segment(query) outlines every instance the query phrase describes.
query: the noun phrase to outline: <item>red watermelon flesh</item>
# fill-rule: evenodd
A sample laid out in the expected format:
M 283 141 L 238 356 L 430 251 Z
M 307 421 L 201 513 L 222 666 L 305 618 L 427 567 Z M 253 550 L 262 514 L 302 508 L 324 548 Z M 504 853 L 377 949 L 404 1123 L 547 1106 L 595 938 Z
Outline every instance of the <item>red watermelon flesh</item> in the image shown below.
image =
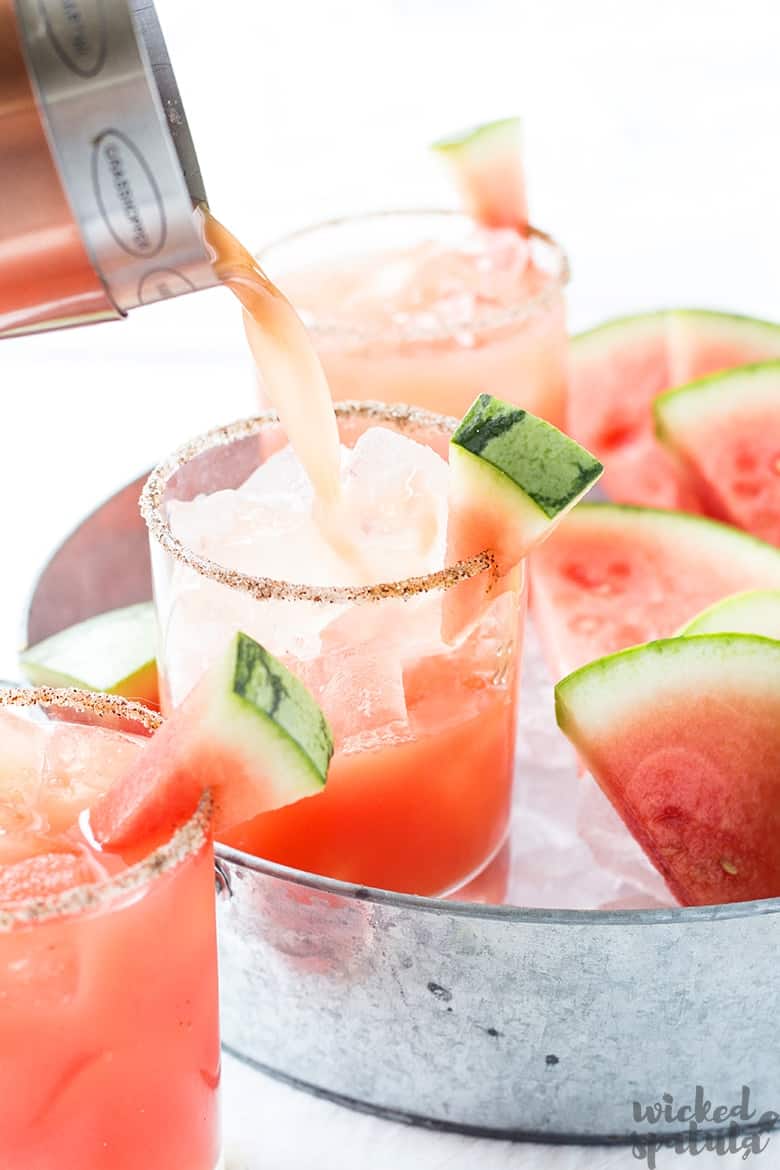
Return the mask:
M 477 222 L 488 228 L 507 228 L 527 232 L 528 212 L 522 154 L 522 131 L 520 118 L 510 117 L 475 127 L 455 136 L 434 143 L 433 149 L 448 164 L 465 208 Z
M 744 363 L 780 356 L 780 325 L 749 318 L 701 310 L 669 310 L 614 320 L 572 339 L 568 431 L 606 464 L 602 487 L 614 501 L 698 512 L 704 510 L 693 478 L 672 452 L 662 449 L 653 434 L 652 402 L 660 392 L 710 373 Z
M 701 380 L 661 396 L 654 405 L 658 437 L 682 458 L 700 484 L 700 490 L 708 511 L 775 545 L 780 547 L 780 360 L 748 366 Z
M 260 645 L 241 632 L 233 638 L 223 658 L 210 667 L 183 702 L 165 721 L 131 766 L 91 808 L 90 821 L 94 837 L 107 848 L 124 850 L 148 849 L 165 840 L 193 814 L 205 791 L 211 794 L 213 831 L 217 836 L 265 811 L 321 791 L 333 749 L 331 732 L 320 709 L 301 683 Z
M 608 504 L 581 504 L 565 517 L 548 541 L 530 557 L 531 609 L 553 676 L 557 679 L 584 664 L 632 645 L 673 635 L 696 614 L 719 599 L 745 589 L 780 586 L 780 551 L 728 525 L 683 513 Z
M 681 903 L 708 905 L 780 896 L 780 642 L 748 635 L 721 634 L 656 642 L 597 661 L 562 680 L 555 689 L 558 722 L 629 829 Z

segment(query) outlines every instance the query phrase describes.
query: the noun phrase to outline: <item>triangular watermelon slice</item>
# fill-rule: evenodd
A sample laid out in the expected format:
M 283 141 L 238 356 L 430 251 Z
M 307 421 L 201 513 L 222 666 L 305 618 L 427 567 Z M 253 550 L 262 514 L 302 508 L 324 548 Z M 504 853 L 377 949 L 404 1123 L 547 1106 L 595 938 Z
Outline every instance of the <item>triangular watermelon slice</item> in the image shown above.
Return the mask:
M 694 477 L 708 512 L 717 515 L 780 547 L 780 360 L 747 366 L 699 380 L 659 396 L 654 405 L 657 437 L 683 461 Z
M 476 221 L 489 228 L 509 228 L 524 232 L 528 224 L 528 211 L 522 157 L 522 138 L 521 119 L 510 117 L 474 127 L 462 133 L 434 143 L 433 149 L 449 166 L 466 209 Z
M 580 504 L 562 520 L 555 532 L 530 558 L 532 613 L 555 679 L 601 656 L 653 639 L 671 636 L 701 610 L 733 592 L 754 588 L 780 588 L 780 551 L 731 526 L 683 513 L 608 504 Z
M 449 591 L 443 607 L 442 633 L 446 641 L 452 641 L 476 619 L 488 589 L 495 596 L 496 577 L 503 578 L 535 547 L 547 539 L 569 510 L 587 493 L 602 473 L 603 467 L 587 451 L 547 421 L 487 394 L 480 394 L 468 410 L 450 440 L 447 545 L 447 563 L 452 564 L 489 551 L 493 561 L 493 573 L 482 573 Z
M 222 661 L 216 663 L 155 734 L 128 772 L 91 808 L 90 824 L 97 841 L 111 849 L 147 847 L 167 837 L 192 815 L 204 792 L 211 792 L 214 832 L 217 836 L 267 810 L 321 791 L 333 751 L 332 732 L 315 700 L 291 672 L 252 639 L 240 632 L 232 641 Z
M 563 679 L 556 688 L 557 720 L 628 827 L 683 905 L 708 905 L 780 896 L 780 642 L 749 635 L 723 634 L 654 642 L 599 660 Z
M 448 562 L 465 559 L 488 549 L 494 554 L 498 575 L 502 575 L 530 553 L 531 549 L 546 540 L 570 509 L 589 491 L 603 473 L 602 465 L 589 452 L 548 422 L 523 409 L 487 394 L 480 394 L 463 417 L 450 442 L 449 465 Z
M 659 393 L 714 372 L 750 362 L 780 357 L 780 325 L 752 318 L 702 310 L 679 309 L 644 314 L 613 320 L 572 339 L 570 388 L 567 431 L 605 463 L 604 490 L 613 501 L 694 511 L 703 511 L 695 483 L 682 463 L 655 441 L 651 404 Z

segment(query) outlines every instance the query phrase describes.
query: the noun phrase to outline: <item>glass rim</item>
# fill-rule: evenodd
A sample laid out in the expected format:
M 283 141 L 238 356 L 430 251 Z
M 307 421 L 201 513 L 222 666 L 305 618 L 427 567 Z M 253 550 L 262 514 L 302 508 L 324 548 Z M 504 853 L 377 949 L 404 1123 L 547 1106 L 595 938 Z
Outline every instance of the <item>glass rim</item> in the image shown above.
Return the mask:
M 79 885 L 47 897 L 34 897 L 0 905 L 0 935 L 9 933 L 17 927 L 32 926 L 64 918 L 75 918 L 108 908 L 118 899 L 147 887 L 153 879 L 171 871 L 199 852 L 208 839 L 211 814 L 211 798 L 207 793 L 201 799 L 193 816 L 164 842 L 139 861 L 133 863 L 117 874 L 92 883 Z M 39 687 L 0 688 L 0 708 L 58 707 L 96 716 L 100 719 L 109 716 L 130 720 L 150 731 L 156 731 L 164 721 L 160 714 L 138 702 L 107 694 L 78 688 Z
M 439 590 L 445 590 L 487 571 L 494 577 L 497 572 L 494 554 L 487 550 L 424 575 L 366 585 L 335 586 L 297 583 L 249 574 L 224 566 L 195 552 L 176 536 L 164 514 L 165 491 L 172 477 L 192 460 L 210 451 L 259 434 L 265 427 L 279 422 L 276 412 L 268 411 L 206 432 L 188 441 L 153 469 L 142 489 L 139 506 L 152 538 L 175 559 L 202 576 L 261 600 L 304 601 L 325 604 L 344 604 L 406 598 Z M 359 417 L 395 423 L 400 430 L 427 427 L 449 438 L 459 424 L 454 418 L 403 404 L 388 405 L 380 402 L 347 400 L 333 405 L 338 417 Z
M 396 339 L 403 343 L 419 341 L 441 341 L 466 328 L 475 333 L 484 333 L 520 324 L 546 306 L 570 281 L 571 271 L 567 254 L 555 238 L 545 231 L 529 223 L 525 234 L 527 238 L 539 241 L 552 249 L 557 259 L 557 270 L 537 293 L 505 308 L 495 310 L 489 314 L 438 328 L 398 327 Z M 359 224 L 395 219 L 436 218 L 453 221 L 458 219 L 475 223 L 473 217 L 460 208 L 404 208 L 363 212 L 335 217 L 309 224 L 269 241 L 254 253 L 261 265 L 269 262 L 271 253 L 321 232 L 337 230 Z M 381 326 L 370 329 L 364 329 L 314 314 L 306 326 L 310 333 L 321 338 L 348 337 L 358 344 L 387 339 L 387 329 Z M 277 273 L 272 279 L 283 286 L 283 273 Z

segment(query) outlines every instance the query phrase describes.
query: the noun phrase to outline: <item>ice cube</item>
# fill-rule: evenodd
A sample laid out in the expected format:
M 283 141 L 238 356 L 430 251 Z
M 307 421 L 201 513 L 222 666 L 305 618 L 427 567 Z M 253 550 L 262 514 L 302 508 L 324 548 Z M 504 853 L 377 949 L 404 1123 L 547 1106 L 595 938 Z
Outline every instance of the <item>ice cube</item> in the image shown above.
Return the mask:
M 580 773 L 573 748 L 559 730 L 555 720 L 552 683 L 531 622 L 526 633 L 520 708 L 516 782 L 512 837 L 512 858 L 507 899 L 511 904 L 564 909 L 597 909 L 634 908 L 675 905 L 663 882 L 590 776 Z
M 231 490 L 223 490 L 209 494 L 201 494 L 188 501 L 171 500 L 167 506 L 167 518 L 173 532 L 188 549 L 201 555 L 207 555 L 206 549 L 209 533 L 216 527 L 219 532 L 228 535 L 232 532 L 238 500 L 235 492 Z
M 12 802 L 31 804 L 36 802 L 40 786 L 45 754 L 48 728 L 47 724 L 32 717 L 32 709 L 11 710 L 7 708 L 0 710 L 0 797 Z
M 360 314 L 362 320 L 364 311 L 373 309 L 383 311 L 387 302 L 398 303 L 407 302 L 415 287 L 419 265 L 416 249 L 392 253 L 385 253 L 374 256 L 354 273 L 343 298 L 339 297 L 339 304 L 343 310 L 351 310 Z
M 454 295 L 472 295 L 475 272 L 473 257 L 464 249 L 447 247 L 432 243 L 420 247 L 416 253 L 416 270 L 413 281 L 410 281 L 404 301 L 404 308 L 416 312 L 423 310 L 434 310 L 439 303 Z
M 186 566 L 176 565 L 170 588 L 158 609 L 163 642 L 166 683 L 171 702 L 180 703 L 211 664 L 223 656 L 233 635 L 240 631 L 252 637 L 277 657 L 313 658 L 320 652 L 321 631 L 346 608 L 340 605 L 297 600 L 289 601 L 273 598 L 258 600 L 250 594 L 198 575 Z
M 305 524 L 307 517 L 292 501 L 285 500 L 283 506 L 276 506 L 273 496 L 267 502 L 244 496 L 239 491 L 225 490 L 210 495 L 200 496 L 189 502 L 174 502 L 169 507 L 170 522 L 173 531 L 187 548 L 224 566 L 251 575 L 273 576 L 274 560 Z
M 332 727 L 336 746 L 354 750 L 365 745 L 366 738 L 375 739 L 376 733 L 384 729 L 391 730 L 394 736 L 402 736 L 407 730 L 406 722 L 407 716 L 402 672 L 400 662 L 385 656 L 379 648 L 369 649 L 362 647 L 329 655 L 319 661 L 328 679 L 317 697 Z
M 353 561 L 327 541 L 312 513 L 311 489 L 289 447 L 273 455 L 238 489 L 175 504 L 170 510 L 173 530 L 199 553 L 218 564 L 252 576 L 263 576 L 295 584 L 334 585 L 369 584 L 428 573 L 443 565 L 446 535 L 448 474 L 446 462 L 431 449 L 384 427 L 365 430 L 351 450 L 345 449 L 343 471 L 343 508 L 345 529 L 354 534 L 360 556 Z M 250 594 L 195 573 L 188 565 L 174 564 L 168 583 L 157 588 L 161 625 L 164 633 L 168 688 L 174 703 L 181 700 L 238 629 L 252 636 L 278 656 L 307 660 L 372 642 L 374 658 L 381 652 L 389 664 L 386 673 L 392 685 L 360 665 L 366 688 L 361 718 L 373 727 L 405 717 L 402 689 L 402 662 L 412 643 L 417 651 L 438 637 L 440 594 L 359 606 L 274 598 L 258 601 Z M 344 672 L 334 660 L 335 690 L 341 694 Z
M 172 529 L 187 547 L 220 565 L 250 576 L 264 577 L 296 584 L 350 585 L 361 581 L 360 571 L 343 546 L 335 547 L 316 520 L 312 488 L 301 466 L 288 446 L 267 459 L 240 487 L 199 496 L 188 502 L 177 501 L 168 505 Z
M 285 664 L 311 692 L 329 720 L 337 747 L 348 745 L 354 750 L 356 738 L 365 743 L 365 737 L 392 726 L 395 736 L 408 732 L 406 703 L 398 636 L 395 644 L 387 638 L 387 621 L 384 625 L 385 638 L 373 637 L 380 623 L 361 624 L 361 618 L 379 619 L 372 610 L 384 610 L 381 604 L 375 607 L 355 605 L 346 610 L 323 632 L 321 652 L 312 658 L 285 657 Z
M 44 852 L 49 848 L 48 821 L 33 800 L 26 800 L 16 795 L 4 800 L 0 794 L 0 872 L 5 865 L 10 865 L 40 852 Z
M 495 306 L 510 309 L 532 294 L 533 290 L 528 285 L 530 250 L 528 241 L 514 231 L 508 230 L 487 231 L 477 230 L 473 246 L 473 262 L 475 271 L 472 285 L 474 294 L 480 307 Z
M 617 877 L 624 887 L 623 897 L 636 896 L 647 896 L 659 905 L 676 905 L 663 879 L 653 866 L 592 777 L 584 776 L 581 780 L 583 795 L 578 811 L 577 828 L 582 839 L 589 845 L 596 864 Z
M 313 492 L 311 483 L 291 446 L 287 445 L 266 459 L 247 479 L 238 490 L 242 496 L 251 496 L 263 500 L 276 496 L 281 497 L 290 508 L 297 511 L 309 511 L 311 507 Z
M 562 909 L 594 909 L 617 896 L 620 884 L 617 878 L 594 865 L 592 856 L 586 844 L 578 838 L 573 830 L 560 823 L 554 817 L 519 808 L 515 812 L 512 834 L 512 853 L 507 901 L 519 906 Z
M 446 534 L 448 470 L 446 462 L 430 448 L 387 428 L 375 427 L 367 430 L 360 436 L 345 463 L 344 490 L 347 503 L 361 537 L 361 548 L 371 577 L 375 582 L 425 574 L 443 566 Z
M 435 313 L 445 330 L 463 328 L 473 323 L 481 308 L 488 306 L 513 307 L 529 293 L 526 287 L 530 261 L 529 243 L 515 231 L 476 229 L 455 246 L 432 244 L 417 250 L 417 269 L 414 280 L 403 299 L 403 308 L 416 314 L 423 310 Z
M 74 825 L 81 811 L 87 808 L 121 776 L 133 766 L 141 749 L 141 741 L 116 731 L 93 725 L 89 726 L 62 722 L 53 724 L 46 741 L 39 803 L 52 832 L 59 833 Z
M 582 793 L 573 750 L 556 726 L 551 681 L 534 628 L 529 624 L 526 634 L 520 701 L 512 839 L 512 855 L 507 901 L 518 905 L 564 909 L 593 908 L 617 896 L 620 883 L 617 877 L 596 864 L 590 849 L 577 832 L 577 814 Z

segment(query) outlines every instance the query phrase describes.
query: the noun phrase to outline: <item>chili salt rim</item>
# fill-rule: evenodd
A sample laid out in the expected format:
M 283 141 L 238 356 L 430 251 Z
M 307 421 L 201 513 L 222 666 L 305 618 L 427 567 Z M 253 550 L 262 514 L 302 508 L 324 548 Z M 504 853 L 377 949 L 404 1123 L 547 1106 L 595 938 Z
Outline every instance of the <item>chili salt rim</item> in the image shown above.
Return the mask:
M 9 932 L 15 927 L 67 917 L 74 917 L 106 907 L 116 899 L 144 888 L 155 878 L 171 871 L 188 858 L 198 853 L 209 838 L 211 814 L 211 797 L 206 793 L 201 799 L 195 814 L 164 843 L 142 860 L 133 864 L 116 876 L 66 890 L 49 898 L 30 898 L 13 905 L 13 909 L 0 907 L 0 934 Z M 74 688 L 55 688 L 43 686 L 32 688 L 0 688 L 0 707 L 54 706 L 90 714 L 100 719 L 111 716 L 132 720 L 150 731 L 156 731 L 163 722 L 162 716 L 139 703 L 116 696 Z
M 473 319 L 466 318 L 439 328 L 423 328 L 410 325 L 398 327 L 398 336 L 391 335 L 385 325 L 367 329 L 310 314 L 303 305 L 302 311 L 313 318 L 305 324 L 312 335 L 324 338 L 349 338 L 353 344 L 365 344 L 385 341 L 392 343 L 440 342 L 465 329 L 476 334 L 504 329 L 508 326 L 522 324 L 547 306 L 559 291 L 565 288 L 571 277 L 570 262 L 564 249 L 552 235 L 528 223 L 525 237 L 539 241 L 555 252 L 557 265 L 542 289 L 510 306 L 498 308 Z M 453 208 L 408 208 L 404 209 L 374 211 L 332 218 L 302 227 L 268 243 L 254 254 L 261 266 L 268 262 L 273 271 L 271 253 L 302 240 L 308 235 L 374 221 L 430 217 L 453 221 L 458 218 L 475 224 L 474 218 L 464 211 Z M 284 276 L 281 270 L 274 273 L 273 279 L 283 290 Z
M 193 551 L 175 536 L 163 512 L 162 504 L 166 488 L 173 475 L 193 459 L 207 452 L 259 434 L 265 426 L 280 422 L 275 411 L 268 412 L 215 428 L 185 443 L 152 471 L 141 493 L 139 504 L 141 513 L 151 535 L 165 551 L 200 575 L 253 596 L 257 600 L 277 599 L 332 604 L 379 601 L 392 598 L 403 599 L 440 589 L 444 590 L 488 570 L 493 578 L 497 572 L 494 554 L 487 550 L 425 575 L 361 586 L 337 586 L 298 584 L 272 578 L 252 576 L 222 565 Z M 380 402 L 347 400 L 333 405 L 336 415 L 395 423 L 400 430 L 428 428 L 450 437 L 459 424 L 454 418 L 403 404 L 389 405 Z

